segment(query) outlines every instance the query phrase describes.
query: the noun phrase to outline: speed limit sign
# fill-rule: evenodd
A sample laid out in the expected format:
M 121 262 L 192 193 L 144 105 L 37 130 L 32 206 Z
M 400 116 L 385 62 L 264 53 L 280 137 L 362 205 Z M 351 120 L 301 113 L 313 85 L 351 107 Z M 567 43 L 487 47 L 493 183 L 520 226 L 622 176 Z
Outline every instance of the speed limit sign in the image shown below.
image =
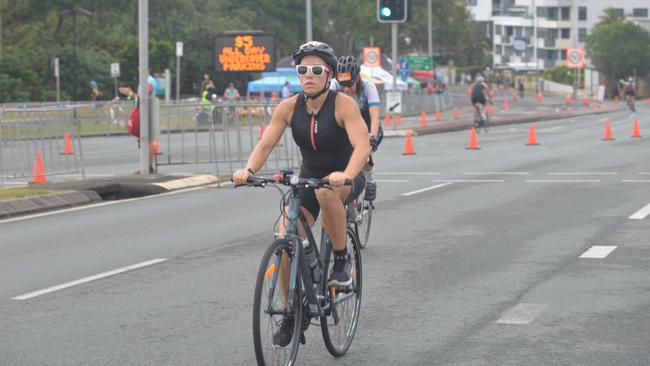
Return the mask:
M 568 48 L 566 52 L 566 67 L 572 69 L 579 68 L 583 68 L 585 63 L 584 58 L 584 49 L 580 48 Z

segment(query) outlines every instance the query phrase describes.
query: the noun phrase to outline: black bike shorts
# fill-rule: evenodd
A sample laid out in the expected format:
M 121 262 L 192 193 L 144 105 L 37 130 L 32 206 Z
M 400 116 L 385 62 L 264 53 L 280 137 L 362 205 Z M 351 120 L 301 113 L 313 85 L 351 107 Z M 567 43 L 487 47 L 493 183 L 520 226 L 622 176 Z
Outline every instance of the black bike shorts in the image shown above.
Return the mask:
M 320 206 L 318 202 L 313 188 L 299 188 L 299 196 L 302 208 L 304 208 L 310 213 L 315 221 L 320 213 Z M 352 188 L 344 203 L 345 205 L 350 203 L 361 194 L 365 186 L 365 177 L 361 171 L 352 181 Z M 305 173 L 301 168 L 301 172 L 300 176 L 304 178 L 311 177 L 316 177 L 318 176 L 304 174 Z M 321 189 L 327 189 L 326 187 Z
M 635 91 L 626 91 L 624 92 L 625 96 L 635 96 Z
M 471 98 L 471 102 L 473 106 L 474 105 L 477 103 L 484 105 L 486 104 L 486 99 L 484 94 L 482 93 L 478 94 L 472 94 Z

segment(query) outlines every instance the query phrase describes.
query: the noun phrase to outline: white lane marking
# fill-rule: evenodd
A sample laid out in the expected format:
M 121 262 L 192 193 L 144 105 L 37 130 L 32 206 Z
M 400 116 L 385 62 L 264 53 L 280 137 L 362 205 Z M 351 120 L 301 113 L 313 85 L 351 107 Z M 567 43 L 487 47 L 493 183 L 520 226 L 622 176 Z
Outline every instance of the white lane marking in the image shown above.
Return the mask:
M 645 219 L 650 213 L 650 204 L 648 204 L 627 218 L 630 219 Z
M 195 187 L 191 188 L 185 189 L 175 191 L 134 198 L 112 201 L 103 202 L 95 204 L 75 207 L 53 211 L 24 216 L 2 220 L 0 220 L 0 224 L 2 224 L 20 221 L 36 218 L 65 213 L 84 210 L 93 208 L 119 204 L 136 201 L 149 199 L 188 192 L 198 190 L 204 189 L 207 187 Z
M 650 183 L 650 180 L 632 180 L 629 179 L 625 180 L 621 180 L 622 183 Z
M 637 174 L 642 175 L 650 175 L 650 172 L 640 172 Z
M 505 181 L 506 180 L 492 179 L 448 179 L 446 180 L 435 180 L 431 181 L 434 182 L 460 183 L 504 183 Z
M 439 175 L 442 173 L 436 172 L 377 172 L 376 175 Z
M 606 258 L 607 256 L 617 248 L 617 246 L 593 246 L 579 256 L 579 258 L 600 259 Z
M 405 183 L 409 182 L 409 180 L 399 179 L 376 179 L 375 181 L 379 183 Z
M 464 172 L 461 174 L 466 175 L 529 175 L 529 172 Z
M 101 279 L 118 274 L 137 269 L 163 262 L 169 260 L 164 258 L 158 258 L 160 259 L 155 259 L 120 268 L 110 271 L 72 281 L 59 285 L 17 296 L 12 298 L 12 300 L 26 300 L 49 293 L 68 288 L 81 284 Z
M 505 313 L 501 318 L 496 321 L 497 324 L 518 325 L 524 325 L 532 323 L 544 309 L 548 305 L 544 304 L 524 303 L 520 303 Z
M 600 183 L 601 181 L 602 180 L 594 179 L 587 179 L 583 180 L 527 180 L 524 182 L 529 183 Z
M 548 175 L 565 176 L 573 176 L 592 175 L 616 175 L 619 173 L 615 172 L 549 172 Z
M 449 183 L 444 183 L 433 186 L 418 190 L 405 193 L 404 193 L 400 196 L 409 196 L 424 192 L 435 189 L 440 188 L 451 184 L 453 183 L 447 182 Z

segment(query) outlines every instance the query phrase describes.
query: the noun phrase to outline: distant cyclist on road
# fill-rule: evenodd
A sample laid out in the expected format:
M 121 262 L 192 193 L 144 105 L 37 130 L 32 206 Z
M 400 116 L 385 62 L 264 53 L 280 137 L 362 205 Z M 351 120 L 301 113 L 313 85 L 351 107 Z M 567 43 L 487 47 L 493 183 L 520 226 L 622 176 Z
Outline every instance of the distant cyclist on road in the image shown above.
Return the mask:
M 635 108 L 634 104 L 636 93 L 636 84 L 634 81 L 633 77 L 629 77 L 623 88 L 623 92 L 628 106 L 632 112 L 635 112 Z
M 477 75 L 474 82 L 470 87 L 469 91 L 471 102 L 475 109 L 474 120 L 477 121 L 482 120 L 484 123 L 487 119 L 487 116 L 485 114 L 485 104 L 489 99 L 490 91 L 489 87 L 485 82 L 483 76 Z
M 310 226 L 315 222 L 321 208 L 323 212 L 322 223 L 326 229 L 334 250 L 334 262 L 329 286 L 346 287 L 352 284 L 350 259 L 347 254 L 346 215 L 343 204 L 350 202 L 359 195 L 366 182 L 361 171 L 371 151 L 367 135 L 368 131 L 355 100 L 345 94 L 330 90 L 329 86 L 337 66 L 337 59 L 331 47 L 324 43 L 312 41 L 301 46 L 293 55 L 302 90 L 300 94 L 292 96 L 280 102 L 261 140 L 250 155 L 245 169 L 238 170 L 232 175 L 235 183 L 244 183 L 251 176 L 260 170 L 285 131 L 289 126 L 296 144 L 300 147 L 302 158 L 300 176 L 306 178 L 328 178 L 332 188 L 313 189 L 305 188 L 300 191 L 302 210 Z M 294 319 L 287 317 L 273 337 L 273 343 L 284 348 L 291 340 Z M 279 283 L 284 294 L 282 298 L 286 302 L 287 283 L 289 272 L 289 259 L 284 255 L 281 263 Z M 351 186 L 343 185 L 347 179 L 353 181 Z M 284 220 L 280 229 L 285 233 Z M 303 236 L 305 231 L 299 228 Z
M 370 144 L 373 152 L 376 151 L 383 138 L 383 130 L 379 121 L 380 107 L 380 101 L 377 89 L 373 83 L 369 81 L 360 79 L 360 67 L 355 57 L 351 56 L 341 56 L 338 61 L 336 79 L 331 85 L 330 89 L 335 90 L 339 90 L 348 95 L 355 98 L 359 107 L 363 118 L 368 128 Z M 376 198 L 376 184 L 373 172 L 374 162 L 371 155 L 363 169 L 366 180 L 365 195 L 365 199 L 372 201 Z

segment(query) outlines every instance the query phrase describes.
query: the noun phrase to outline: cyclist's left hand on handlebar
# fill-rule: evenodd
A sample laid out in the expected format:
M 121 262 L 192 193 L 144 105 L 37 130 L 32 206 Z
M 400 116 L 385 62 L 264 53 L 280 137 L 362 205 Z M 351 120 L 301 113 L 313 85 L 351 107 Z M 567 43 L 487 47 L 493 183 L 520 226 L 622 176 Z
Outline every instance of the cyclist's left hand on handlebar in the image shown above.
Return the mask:
M 239 169 L 233 173 L 232 180 L 237 184 L 243 184 L 247 183 L 248 178 L 252 176 L 252 174 L 246 169 Z
M 333 172 L 327 177 L 331 186 L 335 187 L 344 185 L 346 180 L 350 180 L 349 179 L 345 173 L 341 172 Z
M 377 136 L 373 135 L 371 135 L 369 139 L 370 144 L 373 152 L 374 152 L 377 150 L 379 143 Z

